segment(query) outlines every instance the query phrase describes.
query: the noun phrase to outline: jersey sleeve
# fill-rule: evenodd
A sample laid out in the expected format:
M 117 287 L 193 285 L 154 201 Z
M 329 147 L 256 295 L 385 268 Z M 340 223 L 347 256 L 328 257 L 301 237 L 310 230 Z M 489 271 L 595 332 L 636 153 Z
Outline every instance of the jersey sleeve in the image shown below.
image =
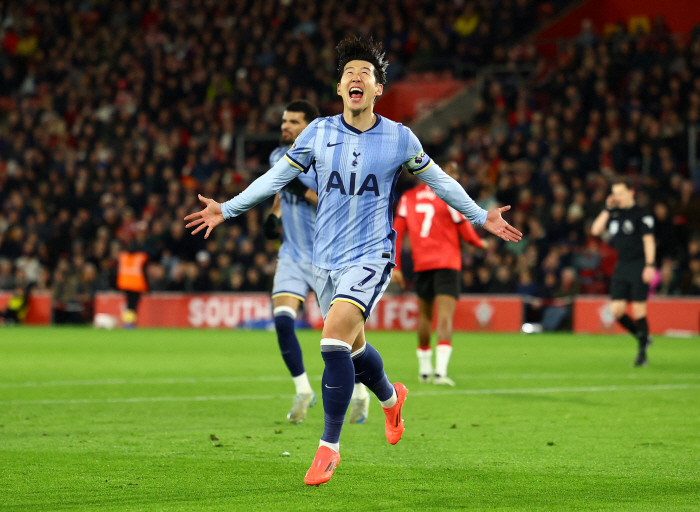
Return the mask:
M 655 220 L 654 216 L 647 210 L 643 210 L 641 213 L 640 224 L 640 232 L 642 236 L 649 234 L 654 234 L 654 230 Z
M 429 186 L 435 193 L 438 197 L 464 215 L 471 223 L 482 227 L 486 221 L 488 212 L 476 204 L 459 183 L 444 172 L 438 165 L 431 162 L 430 166 L 423 170 L 428 172 L 422 172 L 418 174 L 418 178 Z
M 275 194 L 285 186 L 289 182 L 300 174 L 299 168 L 291 165 L 286 159 L 282 159 L 264 174 L 258 178 L 241 193 L 232 199 L 221 204 L 221 209 L 224 219 L 228 219 L 239 215 L 252 208 L 269 197 Z
M 406 152 L 404 165 L 410 174 L 415 175 L 423 172 L 432 166 L 433 162 L 431 158 L 424 152 L 421 144 L 416 135 L 411 130 L 407 128 L 409 134 L 408 141 L 408 147 Z
M 297 168 L 302 172 L 306 173 L 310 167 L 314 159 L 314 144 L 318 128 L 319 118 L 309 124 L 297 137 L 294 143 L 283 157 L 291 165 Z

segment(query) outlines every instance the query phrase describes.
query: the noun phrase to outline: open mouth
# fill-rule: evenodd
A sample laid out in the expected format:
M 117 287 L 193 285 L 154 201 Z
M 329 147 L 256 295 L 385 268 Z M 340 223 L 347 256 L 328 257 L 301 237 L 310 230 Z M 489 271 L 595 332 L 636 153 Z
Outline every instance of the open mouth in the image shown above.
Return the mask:
M 349 97 L 352 99 L 361 99 L 363 96 L 363 90 L 358 87 L 351 87 L 349 91 Z

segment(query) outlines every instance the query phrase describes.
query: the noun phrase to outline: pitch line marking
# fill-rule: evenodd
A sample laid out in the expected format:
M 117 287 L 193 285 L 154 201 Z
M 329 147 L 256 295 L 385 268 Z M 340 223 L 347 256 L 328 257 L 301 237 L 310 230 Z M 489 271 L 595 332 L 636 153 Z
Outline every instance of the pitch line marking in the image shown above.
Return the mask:
M 654 391 L 677 390 L 700 389 L 700 384 L 687 383 L 683 384 L 649 385 L 615 386 L 560 387 L 546 388 L 474 389 L 435 391 L 413 391 L 410 396 L 482 395 L 537 394 L 562 393 L 582 393 L 628 391 Z M 294 395 L 280 394 L 267 394 L 265 395 L 227 395 L 183 397 L 144 397 L 89 399 L 53 399 L 0 401 L 0 405 L 47 405 L 58 404 L 62 405 L 77 404 L 124 403 L 159 402 L 194 402 L 279 399 L 289 399 Z
M 97 379 L 75 380 L 13 382 L 0 382 L 0 388 L 23 388 L 48 387 L 134 385 L 149 384 L 155 385 L 217 383 L 273 382 L 280 382 L 290 380 L 288 375 L 282 376 L 232 377 L 157 378 L 131 379 Z M 554 374 L 546 373 L 538 374 L 470 374 L 454 375 L 455 379 L 512 380 L 518 380 L 595 379 L 627 379 L 631 380 L 659 378 L 655 375 L 647 375 L 638 373 L 621 375 L 611 374 Z M 700 379 L 700 374 L 676 374 L 662 376 L 666 379 Z M 321 381 L 322 375 L 313 375 L 308 378 L 315 381 Z

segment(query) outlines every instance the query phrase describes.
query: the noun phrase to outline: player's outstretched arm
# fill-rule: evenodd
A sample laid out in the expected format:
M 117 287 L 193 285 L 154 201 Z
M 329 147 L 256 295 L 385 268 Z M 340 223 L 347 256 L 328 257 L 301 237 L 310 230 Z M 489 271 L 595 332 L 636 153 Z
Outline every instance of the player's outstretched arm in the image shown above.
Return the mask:
M 293 179 L 301 173 L 300 169 L 288 163 L 286 159 L 281 159 L 275 166 L 257 179 L 240 194 L 225 203 L 219 203 L 213 200 L 199 196 L 200 200 L 208 204 L 204 210 L 189 215 L 184 219 L 191 222 L 185 226 L 188 228 L 198 226 L 192 233 L 194 235 L 206 227 L 208 228 L 204 238 L 207 238 L 213 229 L 225 220 L 239 215 L 252 208 L 269 197 L 275 194 Z
M 522 237 L 522 233 L 508 224 L 502 217 L 501 213 L 509 210 L 510 206 L 495 209 L 488 212 L 476 204 L 459 183 L 445 173 L 438 165 L 433 163 L 430 167 L 423 172 L 415 175 L 428 185 L 442 200 L 467 217 L 472 224 L 478 225 L 506 241 L 518 242 Z

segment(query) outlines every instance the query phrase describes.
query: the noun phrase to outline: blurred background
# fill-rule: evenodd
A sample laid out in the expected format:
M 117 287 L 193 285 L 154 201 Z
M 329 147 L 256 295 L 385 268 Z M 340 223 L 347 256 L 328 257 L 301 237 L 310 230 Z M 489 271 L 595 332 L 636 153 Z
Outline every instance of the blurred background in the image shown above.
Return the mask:
M 219 292 L 269 292 L 279 243 L 263 238 L 261 226 L 268 203 L 224 224 L 209 241 L 185 232 L 183 216 L 200 209 L 197 193 L 225 202 L 267 169 L 268 155 L 278 144 L 281 115 L 289 101 L 306 98 L 318 105 L 323 115 L 340 114 L 343 105 L 335 94 L 336 44 L 347 35 L 372 36 L 383 43 L 390 62 L 386 94 L 378 101 L 376 112 L 411 126 L 435 160 L 460 164 L 462 185 L 483 208 L 512 204 L 509 221 L 525 234 L 521 244 L 501 244 L 492 236 L 487 250 L 463 247 L 462 292 L 477 295 L 471 313 L 483 329 L 499 311 L 494 295 L 514 296 L 524 320 L 535 321 L 550 300 L 575 297 L 606 294 L 617 254 L 604 240 L 590 236 L 590 224 L 603 207 L 612 177 L 625 175 L 637 189 L 637 203 L 652 210 L 656 220 L 658 274 L 651 291 L 656 297 L 700 296 L 700 161 L 700 6 L 697 1 L 599 0 L 404 0 L 343 2 L 304 0 L 40 1 L 0 2 L 0 291 L 0 307 L 32 290 L 26 322 L 91 323 L 96 312 L 117 315 L 125 299 L 115 292 L 119 253 L 137 245 L 150 255 L 145 270 L 151 297 L 187 299 L 175 319 L 153 312 L 150 325 L 236 326 L 246 321 L 269 319 L 269 303 L 255 295 L 253 305 L 220 300 Z M 404 173 L 397 188 L 397 197 L 415 183 Z M 402 254 L 409 289 L 412 278 L 410 254 Z M 693 301 L 689 314 L 697 331 L 699 306 Z M 414 315 L 402 298 L 397 318 Z M 613 330 L 603 312 L 591 322 Z M 406 327 L 390 322 L 382 311 L 378 326 Z M 157 308 L 145 298 L 142 308 Z

